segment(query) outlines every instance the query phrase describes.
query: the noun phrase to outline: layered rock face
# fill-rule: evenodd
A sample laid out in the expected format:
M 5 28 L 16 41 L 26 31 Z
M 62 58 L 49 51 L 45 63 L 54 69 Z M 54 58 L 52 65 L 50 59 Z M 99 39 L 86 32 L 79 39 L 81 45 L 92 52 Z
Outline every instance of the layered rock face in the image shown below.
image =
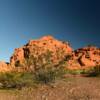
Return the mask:
M 86 46 L 88 47 L 81 48 L 76 50 L 72 53 L 71 60 L 69 60 L 68 64 L 68 68 L 73 69 L 82 69 L 90 67 L 94 67 L 95 66 L 100 65 L 100 48 L 99 48 L 92 46 Z

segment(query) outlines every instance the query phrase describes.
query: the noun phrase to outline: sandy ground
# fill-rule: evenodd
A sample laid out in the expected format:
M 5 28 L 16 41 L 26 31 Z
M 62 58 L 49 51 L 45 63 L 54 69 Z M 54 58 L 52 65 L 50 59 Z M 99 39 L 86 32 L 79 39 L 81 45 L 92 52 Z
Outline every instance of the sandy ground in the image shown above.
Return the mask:
M 32 88 L 33 87 L 29 88 L 24 88 L 21 90 L 0 90 L 0 100 L 100 100 L 100 78 L 94 78 L 78 77 L 69 77 L 63 80 L 60 80 L 53 84 L 47 86 L 45 85 L 39 85 L 38 87 Z

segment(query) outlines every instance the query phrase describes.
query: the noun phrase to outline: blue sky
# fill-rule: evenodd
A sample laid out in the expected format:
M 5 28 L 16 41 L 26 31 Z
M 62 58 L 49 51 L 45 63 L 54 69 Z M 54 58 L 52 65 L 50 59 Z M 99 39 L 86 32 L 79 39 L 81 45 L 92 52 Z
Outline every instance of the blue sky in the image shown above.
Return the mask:
M 45 35 L 53 35 L 55 38 L 66 41 L 69 41 L 74 49 L 81 47 L 82 47 L 89 44 L 93 44 L 99 47 L 100 47 L 100 1 L 98 0 L 0 0 L 0 60 L 9 61 L 9 59 L 13 52 L 15 47 L 16 48 L 19 47 L 25 44 L 31 39 L 35 39 Z

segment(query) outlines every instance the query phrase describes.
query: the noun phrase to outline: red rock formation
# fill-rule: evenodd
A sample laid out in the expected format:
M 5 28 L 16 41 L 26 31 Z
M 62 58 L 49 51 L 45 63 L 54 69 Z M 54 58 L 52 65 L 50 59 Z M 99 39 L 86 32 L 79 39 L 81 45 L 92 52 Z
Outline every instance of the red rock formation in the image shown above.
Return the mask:
M 23 48 L 19 48 L 15 49 L 14 53 L 10 60 L 10 62 L 13 66 L 15 62 L 15 61 L 19 61 L 20 60 L 21 61 L 24 57 L 24 52 Z
M 60 59 L 65 55 L 66 55 L 72 52 L 72 48 L 70 47 L 68 43 L 65 43 L 61 41 L 56 40 L 56 39 L 51 36 L 45 36 L 37 40 L 30 40 L 29 43 L 28 43 L 22 47 L 20 48 L 15 49 L 14 54 L 12 56 L 10 61 L 11 65 L 15 65 L 16 62 L 20 62 L 20 64 L 23 60 L 24 59 L 31 55 L 37 56 L 41 54 L 46 52 L 48 50 L 54 53 L 52 54 L 53 58 L 52 58 L 54 61 L 55 62 Z M 58 58 L 57 54 L 58 55 L 62 55 L 60 56 L 61 58 Z
M 100 65 L 100 48 L 97 48 L 93 46 L 89 46 L 82 48 L 78 49 L 74 51 L 73 50 L 70 46 L 69 44 L 70 43 L 64 42 L 57 40 L 51 36 L 45 36 L 37 40 L 31 40 L 25 45 L 20 48 L 15 49 L 15 50 L 12 56 L 11 55 L 10 64 L 7 64 L 3 62 L 0 62 L 0 72 L 13 71 L 24 71 L 27 69 L 24 67 L 15 67 L 15 65 L 20 66 L 19 64 L 23 63 L 23 59 L 24 60 L 30 56 L 31 55 L 33 55 L 37 57 L 38 56 L 44 53 L 48 50 L 52 52 L 52 59 L 54 63 L 58 63 L 56 62 L 59 61 L 64 58 L 68 55 L 71 55 L 71 57 L 68 61 L 66 60 L 67 63 L 66 68 L 73 69 L 84 69 L 90 67 L 97 66 L 95 65 Z
M 0 61 L 0 72 L 8 72 L 12 71 L 12 67 L 8 64 L 7 64 L 4 62 Z
M 74 69 L 77 69 L 91 67 L 98 65 L 100 65 L 100 49 L 93 46 L 89 46 L 75 50 L 72 54 L 72 58 L 68 63 L 68 65 L 69 63 L 68 68 Z

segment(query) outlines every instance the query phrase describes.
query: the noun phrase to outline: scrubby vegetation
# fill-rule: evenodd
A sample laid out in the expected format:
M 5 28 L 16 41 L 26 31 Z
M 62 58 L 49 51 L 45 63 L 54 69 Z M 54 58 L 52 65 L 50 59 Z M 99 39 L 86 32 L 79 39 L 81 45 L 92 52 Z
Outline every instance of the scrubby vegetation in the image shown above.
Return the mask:
M 36 71 L 33 73 L 34 72 L 25 73 L 27 72 L 23 73 L 0 73 L 0 89 L 20 89 L 24 87 L 33 87 L 38 85 L 36 84 L 47 84 L 52 83 L 59 79 L 62 79 L 65 74 L 78 75 L 82 75 L 86 77 L 89 77 L 100 76 L 100 66 L 96 66 L 90 69 L 84 70 L 86 69 L 78 70 L 68 70 L 66 69 L 65 71 L 64 67 L 54 68 L 56 67 L 48 67 L 46 66 L 48 65 L 44 66 L 40 68 Z M 45 68 L 46 67 L 48 68 Z
M 62 57 L 62 59 L 55 63 L 54 62 L 52 58 L 52 52 L 48 51 L 45 53 L 43 53 L 40 55 L 39 56 L 31 55 L 24 59 L 23 63 L 21 65 L 20 63 L 20 67 L 25 67 L 28 72 L 20 73 L 13 73 L 15 72 L 9 73 L 0 73 L 0 87 L 1 89 L 16 88 L 20 89 L 25 86 L 32 86 L 38 83 L 39 84 L 46 84 L 54 82 L 59 79 L 60 79 L 66 74 L 78 75 L 91 76 L 99 76 L 100 74 L 100 66 L 96 66 L 91 68 L 92 69 L 87 69 L 73 70 L 65 69 L 65 68 L 67 61 L 72 57 L 69 55 L 64 56 L 66 57 Z M 16 67 L 18 67 L 19 65 L 19 62 L 16 62 Z M 61 54 L 59 56 L 59 51 L 57 57 L 60 58 Z
M 44 83 L 45 84 L 53 82 L 57 79 L 61 77 L 65 74 L 65 67 L 64 69 L 65 61 L 63 60 L 58 61 L 60 62 L 55 63 L 53 62 L 52 57 L 52 52 L 48 51 L 47 52 L 41 55 L 37 58 L 34 57 L 35 61 L 34 59 L 35 62 L 33 63 L 35 64 L 34 69 L 36 71 L 33 72 L 34 76 L 34 80 L 38 83 Z
M 12 73 L 8 72 L 10 73 L 0 73 L 0 89 L 7 89 L 12 88 L 16 88 L 20 89 L 25 86 L 30 86 L 34 85 L 33 82 L 34 84 L 33 78 L 33 74 L 31 73 Z
M 66 72 L 63 68 L 58 68 L 60 69 L 56 68 L 50 68 L 52 67 L 48 68 L 45 68 L 47 69 L 43 68 L 40 69 L 34 73 L 34 80 L 38 83 L 48 84 L 49 83 L 54 82 L 58 79 L 62 77 Z
M 100 65 L 96 66 L 95 66 L 87 70 L 87 72 L 86 72 L 88 77 L 91 77 L 100 76 Z
M 95 77 L 100 76 L 100 65 L 96 66 L 94 66 L 90 68 L 84 69 L 71 70 L 67 70 L 67 73 L 75 75 L 82 75 L 88 77 Z
M 52 59 L 52 52 L 48 51 L 47 52 L 42 54 L 38 56 L 31 55 L 24 60 L 22 64 L 21 64 L 18 63 L 20 62 L 16 62 L 16 68 L 17 66 L 18 68 L 20 64 L 20 66 L 21 67 L 25 67 L 28 72 L 20 73 L 1 73 L 0 76 L 0 88 L 21 88 L 25 86 L 31 86 L 35 84 L 36 83 L 40 83 L 47 84 L 53 82 L 54 82 L 58 79 L 62 77 L 66 72 L 64 66 L 65 66 L 65 62 L 64 59 L 60 60 L 59 61 L 59 62 L 54 63 Z M 66 59 L 68 60 L 67 57 Z

